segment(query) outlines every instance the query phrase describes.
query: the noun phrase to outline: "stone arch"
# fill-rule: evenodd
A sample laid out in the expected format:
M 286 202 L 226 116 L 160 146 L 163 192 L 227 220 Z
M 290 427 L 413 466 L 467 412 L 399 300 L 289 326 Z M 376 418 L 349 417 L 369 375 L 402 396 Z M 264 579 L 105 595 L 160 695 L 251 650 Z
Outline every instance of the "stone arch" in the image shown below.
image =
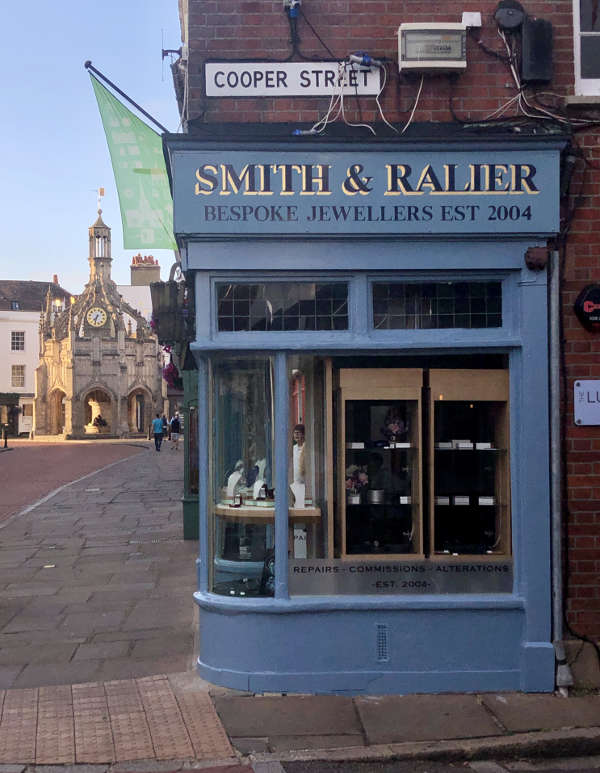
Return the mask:
M 108 434 L 114 431 L 115 420 L 114 416 L 115 408 L 115 399 L 110 390 L 103 386 L 97 386 L 87 390 L 82 399 L 84 414 L 83 420 L 84 424 L 84 432 L 87 434 Z
M 151 391 L 146 387 L 139 384 L 131 388 L 127 396 L 127 406 L 128 428 L 129 433 L 137 434 L 140 433 L 147 434 L 152 417 L 153 401 L 153 397 Z
M 65 430 L 66 412 L 66 392 L 60 388 L 56 388 L 49 394 L 48 401 L 48 434 L 55 435 L 63 434 Z

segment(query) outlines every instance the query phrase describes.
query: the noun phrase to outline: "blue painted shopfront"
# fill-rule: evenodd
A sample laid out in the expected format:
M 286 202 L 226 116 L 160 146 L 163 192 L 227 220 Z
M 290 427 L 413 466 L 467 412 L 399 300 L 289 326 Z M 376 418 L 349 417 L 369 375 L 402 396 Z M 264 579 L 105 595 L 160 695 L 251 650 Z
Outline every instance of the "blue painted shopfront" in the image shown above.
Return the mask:
M 544 247 L 559 228 L 560 137 L 536 137 L 454 142 L 374 141 L 364 145 L 317 141 L 211 142 L 189 135 L 165 135 L 165 150 L 172 180 L 175 229 L 185 272 L 195 289 L 196 337 L 190 347 L 198 364 L 199 454 L 198 671 L 211 682 L 245 690 L 374 694 L 449 691 L 553 691 L 555 659 L 551 639 L 551 590 L 548 386 L 548 312 L 546 272 L 527 269 L 524 256 L 530 247 Z

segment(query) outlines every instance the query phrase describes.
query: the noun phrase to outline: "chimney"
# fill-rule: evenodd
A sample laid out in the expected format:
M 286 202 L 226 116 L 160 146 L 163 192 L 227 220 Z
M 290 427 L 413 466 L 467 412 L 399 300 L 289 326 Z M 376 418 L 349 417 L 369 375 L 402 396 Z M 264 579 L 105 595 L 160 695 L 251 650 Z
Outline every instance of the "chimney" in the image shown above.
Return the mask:
M 149 286 L 151 282 L 156 282 L 160 281 L 160 266 L 158 260 L 151 255 L 142 256 L 140 252 L 138 255 L 133 256 L 131 266 L 131 286 Z
M 53 284 L 57 285 L 59 284 L 58 280 L 58 276 L 57 274 L 53 274 Z

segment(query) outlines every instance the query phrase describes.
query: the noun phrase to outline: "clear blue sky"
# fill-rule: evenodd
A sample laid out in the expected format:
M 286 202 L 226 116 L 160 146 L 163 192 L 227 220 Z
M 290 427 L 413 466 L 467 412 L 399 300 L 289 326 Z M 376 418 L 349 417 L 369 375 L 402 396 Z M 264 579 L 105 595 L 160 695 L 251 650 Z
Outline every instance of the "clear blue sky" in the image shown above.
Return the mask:
M 177 0 L 61 0 L 57 3 L 35 0 L 29 3 L 10 2 L 3 9 L 3 54 L 0 72 L 1 117 L 0 122 L 0 279 L 50 280 L 55 272 L 63 288 L 79 294 L 88 278 L 88 227 L 96 220 L 97 190 L 102 185 L 106 191 L 102 206 L 104 222 L 112 229 L 112 277 L 118 284 L 129 284 L 131 256 L 138 251 L 124 250 L 118 201 L 108 150 L 88 72 L 83 67 L 87 59 L 170 131 L 178 131 L 179 120 L 168 58 L 161 62 L 161 47 L 175 49 L 181 45 Z M 173 260 L 173 251 L 157 250 L 152 252 L 160 261 L 162 279 L 166 279 Z

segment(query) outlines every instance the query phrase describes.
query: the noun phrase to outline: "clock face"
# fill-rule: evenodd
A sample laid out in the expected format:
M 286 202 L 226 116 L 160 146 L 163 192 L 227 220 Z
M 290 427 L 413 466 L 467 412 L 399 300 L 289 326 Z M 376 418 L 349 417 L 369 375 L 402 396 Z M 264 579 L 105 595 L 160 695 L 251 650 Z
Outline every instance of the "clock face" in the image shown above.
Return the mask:
M 107 318 L 107 314 L 105 310 L 100 307 L 93 307 L 88 310 L 86 317 L 89 324 L 94 327 L 102 327 L 106 322 Z

